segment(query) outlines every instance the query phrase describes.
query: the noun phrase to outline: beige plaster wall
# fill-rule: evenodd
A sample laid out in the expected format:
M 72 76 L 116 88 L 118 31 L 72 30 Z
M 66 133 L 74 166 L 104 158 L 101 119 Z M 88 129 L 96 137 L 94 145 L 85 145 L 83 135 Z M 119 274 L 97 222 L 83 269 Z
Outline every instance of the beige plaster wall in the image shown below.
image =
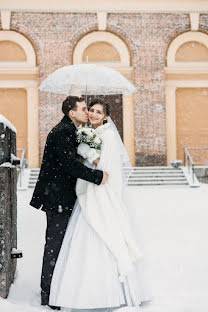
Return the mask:
M 21 88 L 0 88 L 0 113 L 2 114 L 16 127 L 17 131 L 17 148 L 25 148 L 26 150 L 26 159 L 28 155 L 27 135 L 28 133 L 27 114 L 27 93 L 25 89 Z
M 89 62 L 119 62 L 120 60 L 120 56 L 118 52 L 115 47 L 108 43 L 103 41 L 99 41 L 101 42 L 96 42 L 89 45 L 84 51 L 82 61 L 85 62 L 87 56 Z
M 176 88 L 176 129 L 177 151 L 177 159 L 183 159 L 184 155 L 184 147 L 207 147 L 208 145 L 208 88 Z
M 175 60 L 178 61 L 208 61 L 208 50 L 206 46 L 203 43 L 194 41 L 188 41 L 190 42 L 186 42 L 180 46 L 176 53 Z
M 4 40 L 6 41 L 0 41 L 0 61 L 26 61 L 26 55 L 24 51 L 21 46 L 14 42 Z

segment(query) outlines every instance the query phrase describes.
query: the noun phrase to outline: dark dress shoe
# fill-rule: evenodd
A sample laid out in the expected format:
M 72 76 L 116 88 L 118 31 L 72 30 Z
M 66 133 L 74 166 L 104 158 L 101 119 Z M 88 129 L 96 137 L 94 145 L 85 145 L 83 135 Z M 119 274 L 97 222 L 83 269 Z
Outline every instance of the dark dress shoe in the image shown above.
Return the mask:
M 49 305 L 49 298 L 51 296 L 47 293 L 43 291 L 41 291 L 41 305 L 47 306 L 45 305 L 47 305 L 53 310 L 61 310 L 61 308 L 57 306 L 53 306 Z
M 61 308 L 60 307 L 48 305 L 52 310 L 61 310 Z

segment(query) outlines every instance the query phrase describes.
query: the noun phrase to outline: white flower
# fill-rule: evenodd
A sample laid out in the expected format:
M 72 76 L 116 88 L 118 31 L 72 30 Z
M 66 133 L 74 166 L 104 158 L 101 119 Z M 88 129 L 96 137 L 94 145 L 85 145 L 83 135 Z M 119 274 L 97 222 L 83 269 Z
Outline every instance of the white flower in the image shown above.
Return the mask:
M 77 135 L 80 135 L 82 132 L 83 128 L 82 128 L 78 130 L 77 131 Z
M 100 144 L 101 143 L 101 139 L 97 136 L 93 139 L 93 142 L 96 144 Z
M 89 137 L 93 137 L 95 132 L 94 129 L 89 128 L 85 128 L 85 132 Z

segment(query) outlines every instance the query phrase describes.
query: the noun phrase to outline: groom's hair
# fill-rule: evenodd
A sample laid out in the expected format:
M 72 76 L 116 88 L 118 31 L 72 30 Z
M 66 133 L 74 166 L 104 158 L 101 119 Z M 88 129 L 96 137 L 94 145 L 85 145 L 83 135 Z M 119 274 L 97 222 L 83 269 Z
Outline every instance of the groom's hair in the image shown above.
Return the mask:
M 77 102 L 81 102 L 85 100 L 84 99 L 83 97 L 73 96 L 67 96 L 67 98 L 63 101 L 62 106 L 62 112 L 66 115 L 68 116 L 69 111 L 72 110 L 76 111 L 77 109 Z

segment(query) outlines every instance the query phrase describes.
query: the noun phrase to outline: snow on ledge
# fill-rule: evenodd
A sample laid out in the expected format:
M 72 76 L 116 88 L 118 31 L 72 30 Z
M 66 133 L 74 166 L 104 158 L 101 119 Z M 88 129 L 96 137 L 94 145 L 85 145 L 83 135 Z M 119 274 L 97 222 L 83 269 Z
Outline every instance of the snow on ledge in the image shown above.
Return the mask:
M 15 168 L 15 166 L 8 162 L 6 162 L 0 165 L 0 167 L 14 168 Z
M 11 153 L 11 162 L 13 163 L 14 160 L 19 160 L 20 162 L 20 158 L 18 158 L 18 157 Z
M 22 253 L 22 251 L 15 248 L 12 248 L 11 254 L 15 254 Z
M 9 128 L 14 132 L 16 133 L 17 131 L 13 124 L 1 114 L 0 115 L 0 123 L 3 123 L 4 125 L 4 127 L 8 127 Z

